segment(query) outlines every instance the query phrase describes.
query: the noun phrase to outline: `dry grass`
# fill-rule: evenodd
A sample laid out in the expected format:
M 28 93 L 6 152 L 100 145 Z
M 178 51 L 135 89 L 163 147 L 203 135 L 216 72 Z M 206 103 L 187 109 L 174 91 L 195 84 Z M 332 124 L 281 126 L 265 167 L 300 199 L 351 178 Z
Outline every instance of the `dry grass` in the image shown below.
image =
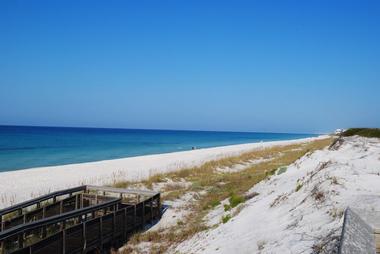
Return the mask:
M 170 179 L 174 181 L 184 180 L 193 184 L 187 188 L 171 190 L 173 189 L 165 190 L 163 197 L 164 200 L 171 200 L 179 198 L 187 191 L 200 192 L 204 192 L 197 201 L 188 205 L 191 212 L 180 224 L 175 226 L 169 230 L 165 230 L 135 234 L 129 241 L 124 253 L 130 253 L 135 245 L 142 242 L 148 242 L 160 244 L 158 249 L 156 245 L 150 251 L 150 253 L 162 253 L 170 247 L 179 243 L 189 238 L 200 231 L 207 229 L 203 222 L 203 218 L 208 212 L 211 209 L 222 200 L 233 197 L 243 197 L 248 190 L 254 185 L 274 173 L 278 168 L 289 165 L 307 153 L 323 148 L 329 145 L 333 140 L 330 138 L 307 143 L 283 146 L 277 146 L 256 151 L 245 153 L 241 155 L 208 162 L 198 167 L 190 168 L 186 168 L 175 172 L 155 175 L 147 180 L 142 182 L 145 186 L 151 186 L 157 182 L 161 182 L 165 179 Z M 255 160 L 261 158 L 274 158 L 273 160 L 267 161 L 252 165 L 242 171 L 229 173 L 222 173 L 217 171 L 218 168 L 225 168 Z M 125 182 L 123 183 L 117 183 L 116 186 L 123 187 L 137 183 Z

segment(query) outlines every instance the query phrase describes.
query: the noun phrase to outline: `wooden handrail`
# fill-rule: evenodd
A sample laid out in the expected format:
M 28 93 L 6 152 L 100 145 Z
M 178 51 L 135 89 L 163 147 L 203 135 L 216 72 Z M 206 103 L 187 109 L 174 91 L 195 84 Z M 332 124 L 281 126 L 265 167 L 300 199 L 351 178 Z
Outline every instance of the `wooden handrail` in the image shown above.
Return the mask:
M 85 191 L 87 186 L 83 185 L 85 186 L 81 186 L 63 190 L 50 193 L 37 198 L 26 201 L 0 210 L 0 216 L 25 208 L 30 206 L 47 200 L 51 198 L 81 191 Z
M 0 241 L 11 236 L 16 235 L 20 233 L 20 231 L 31 230 L 43 226 L 60 222 L 64 221 L 71 218 L 77 217 L 92 211 L 99 210 L 116 205 L 121 202 L 121 198 L 113 198 L 115 199 L 100 204 L 79 209 L 45 218 L 40 220 L 34 221 L 27 223 L 18 225 L 9 229 L 3 230 L 5 231 L 0 232 Z

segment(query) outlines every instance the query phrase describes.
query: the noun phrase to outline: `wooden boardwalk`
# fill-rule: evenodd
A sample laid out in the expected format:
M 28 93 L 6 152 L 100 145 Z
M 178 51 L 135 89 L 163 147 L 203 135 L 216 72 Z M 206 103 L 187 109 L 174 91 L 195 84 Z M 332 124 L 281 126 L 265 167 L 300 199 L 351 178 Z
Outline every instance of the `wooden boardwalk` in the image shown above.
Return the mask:
M 12 253 L 16 254 L 33 253 L 43 254 L 58 253 L 70 254 L 75 253 L 104 253 L 113 247 L 120 247 L 135 232 L 144 228 L 147 223 L 151 223 L 160 218 L 160 193 L 148 191 L 89 186 L 81 186 L 56 192 L 0 210 L 0 254 Z

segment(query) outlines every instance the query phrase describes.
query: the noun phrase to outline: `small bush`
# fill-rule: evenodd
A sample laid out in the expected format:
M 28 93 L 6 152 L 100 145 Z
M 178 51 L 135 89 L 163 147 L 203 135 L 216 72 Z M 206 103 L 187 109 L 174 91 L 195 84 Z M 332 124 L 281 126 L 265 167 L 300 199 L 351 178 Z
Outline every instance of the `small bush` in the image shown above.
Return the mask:
M 229 211 L 231 208 L 231 206 L 226 204 L 224 206 L 224 211 Z
M 283 166 L 284 167 L 280 167 L 277 172 L 277 175 L 279 175 L 286 172 L 287 171 L 287 167 Z
M 212 199 L 208 201 L 203 205 L 203 210 L 207 210 L 211 208 L 215 208 L 216 206 L 220 205 L 220 201 L 216 199 Z
M 234 194 L 231 194 L 231 198 L 230 196 L 229 200 L 231 208 L 233 208 L 240 204 L 241 203 L 245 201 L 244 197 Z
M 277 169 L 275 168 L 276 169 L 272 169 L 270 170 L 265 172 L 266 176 L 270 176 L 274 175 Z
M 223 223 L 227 223 L 231 218 L 231 216 L 230 215 L 226 215 L 222 217 L 222 221 Z
M 301 189 L 303 185 L 301 181 L 297 181 L 297 183 L 295 191 L 297 192 Z
M 219 205 L 220 203 L 220 201 L 218 200 L 213 200 L 210 202 L 210 206 L 213 208 Z

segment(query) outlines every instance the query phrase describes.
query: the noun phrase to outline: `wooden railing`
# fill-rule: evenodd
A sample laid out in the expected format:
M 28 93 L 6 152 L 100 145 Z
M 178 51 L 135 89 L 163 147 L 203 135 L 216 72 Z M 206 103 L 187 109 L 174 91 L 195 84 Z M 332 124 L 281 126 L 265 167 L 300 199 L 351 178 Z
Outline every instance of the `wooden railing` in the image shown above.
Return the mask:
M 151 223 L 160 218 L 160 194 L 156 192 L 109 188 L 105 187 L 86 186 L 82 193 L 78 193 L 31 211 L 21 211 L 21 215 L 2 221 L 4 226 L 0 234 L 1 253 L 71 253 L 88 252 L 94 250 L 103 250 L 122 245 L 132 233 L 143 228 L 147 223 Z M 2 216 L 37 203 L 47 200 L 55 195 L 49 195 L 8 208 Z M 59 210 L 51 216 L 47 216 L 46 207 L 59 204 Z M 139 202 L 131 203 L 124 202 L 124 195 L 132 195 L 136 195 Z M 26 220 L 34 213 L 41 214 L 41 208 L 43 212 L 41 218 L 37 216 L 35 220 Z M 14 221 L 22 215 L 23 223 L 7 223 L 10 221 Z M 65 205 L 71 201 L 70 209 L 65 210 Z M 66 190 L 58 193 L 75 193 Z M 105 194 L 117 194 L 112 197 Z M 73 189 L 76 193 L 79 189 Z M 99 192 L 104 193 L 99 196 Z

